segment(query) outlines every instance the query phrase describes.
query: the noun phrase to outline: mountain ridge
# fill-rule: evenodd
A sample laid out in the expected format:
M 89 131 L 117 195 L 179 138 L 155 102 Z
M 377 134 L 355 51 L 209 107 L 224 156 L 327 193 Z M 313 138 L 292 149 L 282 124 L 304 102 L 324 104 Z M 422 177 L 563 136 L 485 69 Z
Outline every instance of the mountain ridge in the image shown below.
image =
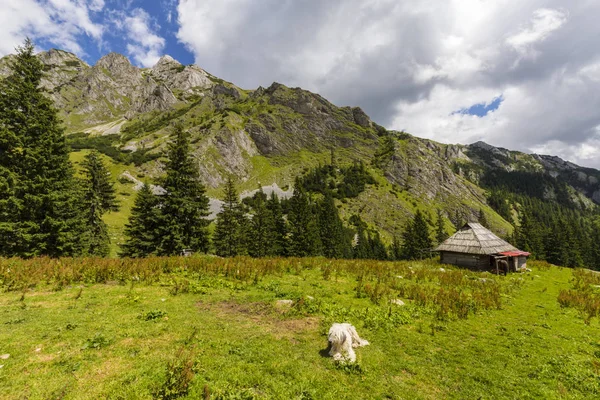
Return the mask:
M 468 145 L 440 143 L 401 132 L 388 130 L 372 121 L 360 107 L 338 107 L 320 95 L 274 82 L 269 87 L 246 90 L 216 77 L 195 65 L 185 66 L 169 56 L 163 56 L 152 68 L 137 68 L 122 54 L 109 53 L 90 66 L 71 53 L 53 49 L 38 55 L 45 66 L 46 75 L 42 84 L 56 104 L 64 120 L 70 142 L 80 149 L 98 149 L 118 164 L 128 164 L 126 169 L 140 180 L 156 178 L 164 172 L 163 153 L 174 123 L 180 123 L 189 131 L 203 179 L 213 197 L 218 197 L 227 176 L 236 175 L 241 190 L 250 191 L 265 184 L 288 188 L 292 185 L 294 177 L 313 167 L 330 162 L 338 164 L 360 162 L 367 164 L 378 182 L 356 198 L 340 205 L 343 217 L 359 212 L 365 214 L 368 222 L 381 228 L 388 237 L 399 234 L 398 229 L 420 208 L 432 217 L 436 209 L 442 210 L 449 231 L 451 215 L 460 213 L 466 219 L 476 219 L 480 211 L 488 216 L 493 229 L 503 235 L 510 234 L 515 221 L 507 221 L 491 208 L 488 201 L 490 188 L 485 185 L 492 175 L 524 173 L 548 177 L 542 197 L 553 202 L 560 191 L 572 207 L 586 209 L 600 204 L 600 171 L 575 165 L 558 157 L 517 152 L 479 142 Z M 7 76 L 11 55 L 0 59 L 0 76 Z M 134 183 L 121 183 L 133 187 Z

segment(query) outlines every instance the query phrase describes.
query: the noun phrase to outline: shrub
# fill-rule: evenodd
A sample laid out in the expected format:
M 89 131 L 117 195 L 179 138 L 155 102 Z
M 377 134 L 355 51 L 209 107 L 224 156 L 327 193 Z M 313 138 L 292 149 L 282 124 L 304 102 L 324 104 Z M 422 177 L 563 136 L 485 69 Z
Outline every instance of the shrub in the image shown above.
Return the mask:
M 167 400 L 176 399 L 187 395 L 191 383 L 195 375 L 194 369 L 195 363 L 195 359 L 193 351 L 181 348 L 177 353 L 173 359 L 169 361 L 165 369 L 165 380 L 162 385 L 157 394 L 157 398 Z

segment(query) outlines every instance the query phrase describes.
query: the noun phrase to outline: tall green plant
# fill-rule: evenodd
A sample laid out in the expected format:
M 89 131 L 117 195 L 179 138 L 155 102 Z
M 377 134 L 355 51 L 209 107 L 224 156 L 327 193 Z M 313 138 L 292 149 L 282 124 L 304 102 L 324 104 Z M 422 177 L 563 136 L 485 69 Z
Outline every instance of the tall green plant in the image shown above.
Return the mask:
M 165 193 L 161 197 L 161 207 L 162 221 L 160 229 L 161 242 L 158 251 L 158 255 L 180 255 L 186 248 L 195 252 L 207 252 L 209 247 L 209 238 L 207 229 L 209 222 L 206 218 L 209 213 L 209 200 L 205 193 L 205 188 L 200 179 L 197 161 L 192 157 L 189 135 L 181 125 L 175 125 L 173 133 L 174 139 L 169 143 L 166 167 L 166 176 L 161 181 Z
M 102 218 L 105 213 L 109 211 L 118 211 L 119 207 L 116 200 L 114 184 L 111 180 L 109 171 L 103 162 L 100 155 L 96 150 L 86 155 L 82 164 L 85 178 L 84 183 L 85 211 L 87 224 L 86 241 L 86 246 L 85 253 L 97 256 L 107 256 L 109 252 L 110 239 L 108 235 L 108 230 L 106 225 Z
M 27 39 L 22 47 L 17 47 L 17 53 L 10 66 L 11 74 L 0 82 L 0 189 L 0 255 L 29 257 L 39 255 L 59 256 L 80 254 L 83 250 L 83 234 L 85 227 L 81 204 L 81 191 L 75 179 L 64 136 L 64 129 L 61 125 L 57 111 L 40 86 L 43 75 L 43 65 L 35 55 L 32 41 Z
M 223 201 L 222 209 L 217 216 L 213 242 L 217 255 L 224 257 L 230 257 L 239 255 L 243 255 L 247 253 L 247 228 L 248 224 L 241 205 L 239 201 L 239 197 L 232 178 L 228 177 L 225 187 Z
M 137 194 L 128 222 L 125 227 L 126 242 L 121 247 L 121 256 L 126 257 L 145 257 L 157 253 L 160 242 L 160 236 L 159 228 L 161 223 L 161 219 L 158 196 L 154 195 L 149 185 L 145 184 Z
M 300 257 L 322 255 L 322 245 L 319 228 L 318 216 L 308 195 L 297 178 L 295 185 L 293 196 L 290 200 L 290 210 L 288 214 L 289 228 L 289 251 L 291 256 Z
M 417 210 L 413 220 L 408 223 L 403 234 L 403 244 L 402 248 L 403 258 L 408 259 L 421 259 L 427 257 L 433 245 L 430 235 L 428 224 L 420 210 Z

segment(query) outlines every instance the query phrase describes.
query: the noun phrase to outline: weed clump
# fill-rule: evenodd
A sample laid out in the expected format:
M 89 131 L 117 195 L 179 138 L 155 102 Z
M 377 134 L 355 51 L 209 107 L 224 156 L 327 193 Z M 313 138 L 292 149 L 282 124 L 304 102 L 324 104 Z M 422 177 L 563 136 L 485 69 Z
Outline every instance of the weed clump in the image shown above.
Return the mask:
M 170 361 L 168 363 L 165 369 L 165 380 L 158 391 L 157 396 L 158 399 L 169 400 L 181 398 L 187 395 L 191 383 L 195 375 L 194 366 L 195 368 L 195 357 L 193 351 L 182 348 L 176 353 L 174 358 Z
M 561 307 L 569 307 L 577 309 L 583 316 L 585 324 L 590 324 L 593 317 L 600 317 L 600 273 L 582 269 L 577 269 L 573 271 L 573 288 L 560 291 L 557 300 Z
M 100 333 L 96 333 L 92 338 L 88 338 L 82 347 L 82 350 L 91 349 L 99 349 L 103 348 L 107 346 L 111 343 L 111 340 L 107 338 L 102 334 Z
M 143 311 L 142 313 L 138 315 L 138 319 L 140 319 L 146 321 L 153 321 L 167 316 L 167 312 L 160 310 L 152 310 L 145 313 Z

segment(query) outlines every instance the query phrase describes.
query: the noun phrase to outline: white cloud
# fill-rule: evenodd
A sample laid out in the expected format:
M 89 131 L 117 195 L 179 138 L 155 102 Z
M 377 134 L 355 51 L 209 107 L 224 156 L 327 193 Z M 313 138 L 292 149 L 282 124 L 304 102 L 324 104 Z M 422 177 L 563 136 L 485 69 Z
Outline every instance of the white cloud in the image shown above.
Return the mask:
M 525 151 L 547 148 L 575 162 L 600 168 L 600 145 L 595 127 L 600 124 L 600 51 L 595 44 L 600 31 L 596 18 L 600 13 L 600 2 L 566 2 L 558 0 L 346 0 L 287 2 L 276 0 L 179 0 L 179 25 L 178 38 L 196 55 L 196 62 L 211 72 L 249 89 L 275 81 L 316 91 L 340 105 L 359 105 L 378 122 L 395 129 L 406 129 L 413 134 L 446 142 L 470 142 L 482 139 L 492 144 Z M 505 99 L 499 108 L 483 117 L 451 113 L 457 110 L 490 101 L 500 95 Z
M 535 44 L 544 40 L 551 34 L 565 24 L 568 18 L 568 13 L 563 10 L 543 8 L 535 11 L 528 27 L 523 28 L 520 32 L 507 38 L 506 43 L 513 47 L 516 51 L 524 55 L 528 54 L 532 51 L 531 47 Z
M 165 13 L 165 18 L 170 25 L 173 21 L 173 14 L 177 12 L 176 8 L 177 4 L 177 0 L 160 0 L 162 1 L 161 5 L 164 13 Z
M 105 1 L 103 0 L 89 0 L 89 8 L 91 11 L 98 12 L 103 10 L 105 5 Z
M 97 1 L 89 3 L 71 0 L 47 0 L 43 1 L 25 0 L 0 0 L 0 55 L 5 55 L 14 51 L 15 46 L 21 44 L 25 36 L 29 36 L 34 39 L 41 38 L 50 41 L 64 49 L 83 55 L 84 51 L 78 42 L 81 35 L 87 35 L 100 43 L 103 33 L 103 26 L 92 21 L 89 12 L 100 8 L 101 2 Z
M 113 21 L 117 28 L 124 31 L 127 35 L 128 43 L 126 47 L 128 53 L 134 60 L 138 64 L 144 67 L 150 67 L 156 64 L 156 63 L 162 55 L 166 43 L 165 39 L 155 33 L 154 28 L 158 28 L 150 15 L 144 10 L 140 8 L 136 8 L 128 14 L 122 13 L 117 13 Z

